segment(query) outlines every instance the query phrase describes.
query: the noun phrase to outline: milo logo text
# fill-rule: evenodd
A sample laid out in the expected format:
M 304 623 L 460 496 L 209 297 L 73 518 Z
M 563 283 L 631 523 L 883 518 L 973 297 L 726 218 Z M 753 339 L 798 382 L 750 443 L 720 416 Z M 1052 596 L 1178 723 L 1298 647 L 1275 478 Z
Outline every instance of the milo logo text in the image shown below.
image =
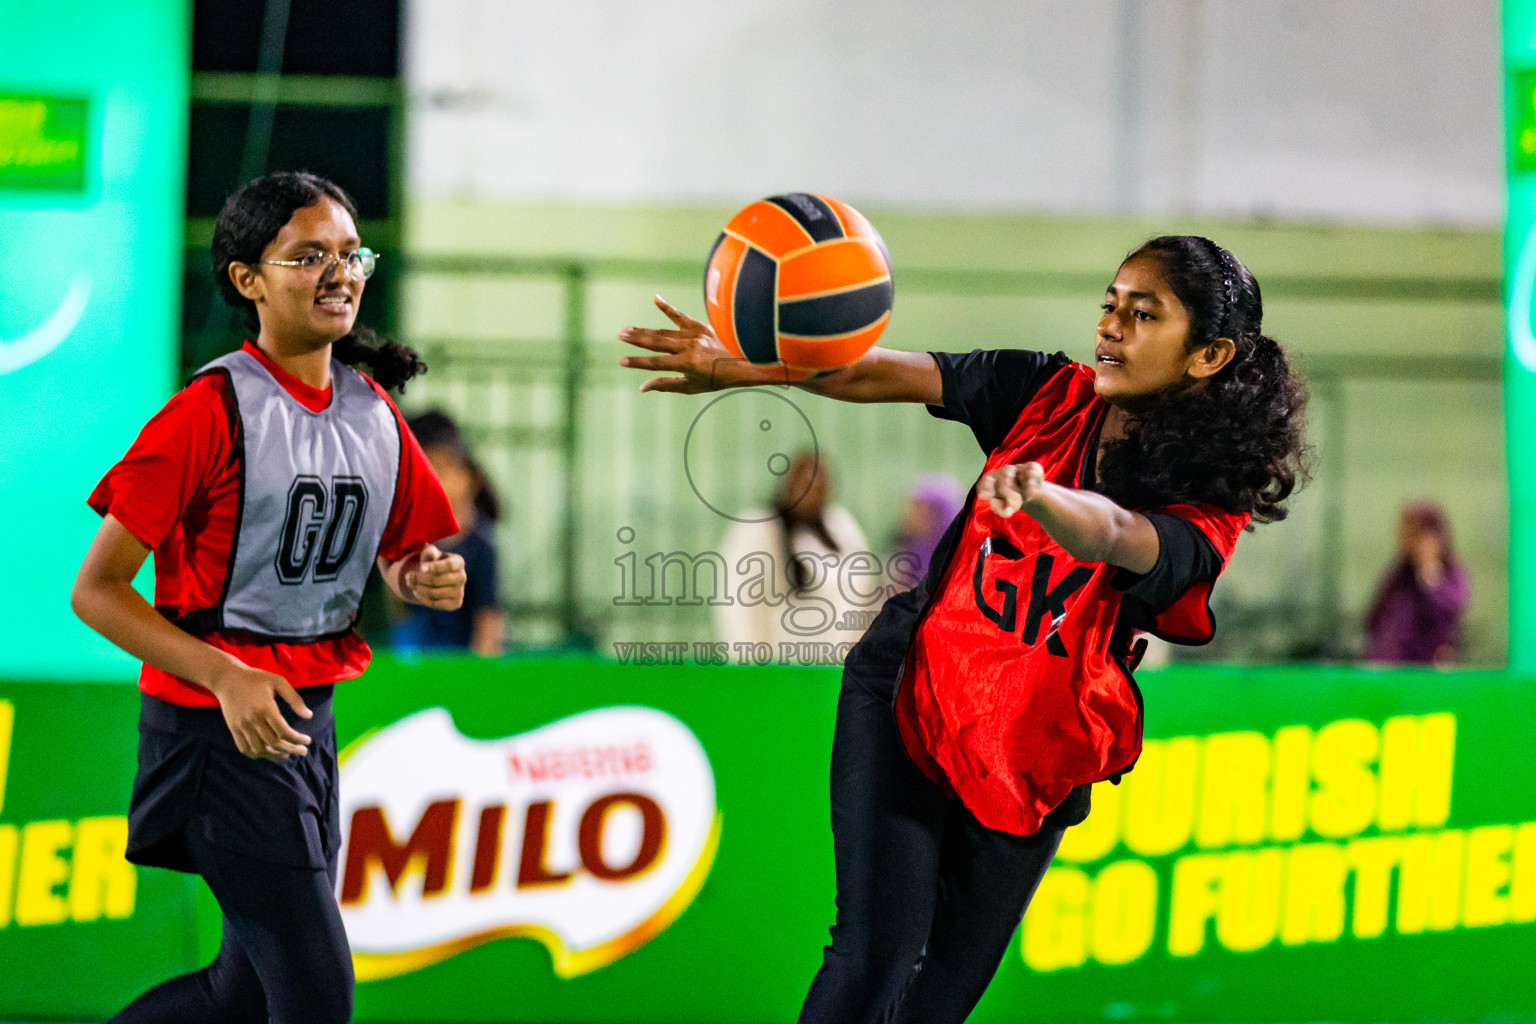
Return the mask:
M 360 980 L 412 971 L 486 941 L 507 936 L 533 937 L 548 946 L 556 973 L 566 978 L 602 967 L 648 941 L 686 909 L 710 870 L 719 835 L 713 776 L 703 749 L 687 727 L 663 712 L 641 707 L 613 707 L 584 712 L 524 734 L 486 741 L 460 735 L 446 709 L 424 710 L 371 735 L 343 758 L 341 816 L 346 834 L 338 896 Z

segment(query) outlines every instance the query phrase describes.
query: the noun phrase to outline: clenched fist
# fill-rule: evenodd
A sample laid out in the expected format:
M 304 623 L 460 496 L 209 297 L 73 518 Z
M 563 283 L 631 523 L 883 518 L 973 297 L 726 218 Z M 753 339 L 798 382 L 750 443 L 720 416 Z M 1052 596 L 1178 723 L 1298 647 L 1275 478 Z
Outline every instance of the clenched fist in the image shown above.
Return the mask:
M 455 610 L 462 606 L 467 578 L 464 560 L 460 555 L 442 551 L 432 544 L 426 544 L 418 555 L 408 561 L 401 575 L 403 596 L 427 607 L 442 610 Z
M 1008 518 L 1037 499 L 1046 487 L 1042 466 L 1036 462 L 1008 465 L 984 474 L 978 484 L 977 493 L 980 498 L 988 500 L 994 513 L 1003 518 Z

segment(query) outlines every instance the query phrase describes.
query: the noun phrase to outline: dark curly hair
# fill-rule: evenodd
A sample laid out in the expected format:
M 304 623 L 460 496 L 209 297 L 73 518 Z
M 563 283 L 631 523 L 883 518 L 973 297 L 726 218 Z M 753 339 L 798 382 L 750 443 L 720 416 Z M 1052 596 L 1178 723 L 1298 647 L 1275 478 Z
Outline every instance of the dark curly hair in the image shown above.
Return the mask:
M 1306 479 L 1310 454 L 1304 435 L 1305 386 L 1292 371 L 1280 345 L 1262 333 L 1262 298 L 1257 280 L 1237 258 L 1211 240 L 1200 236 L 1163 236 L 1149 240 L 1125 258 L 1152 258 L 1191 319 L 1186 349 L 1192 352 L 1221 338 L 1230 338 L 1236 348 L 1231 362 L 1201 384 L 1178 386 L 1145 409 L 1138 409 L 1126 438 L 1106 444 L 1098 472 L 1099 490 L 1130 509 L 1188 502 L 1208 503 L 1233 513 L 1248 513 L 1257 524 L 1285 519 L 1287 498 Z
M 242 312 L 247 327 L 254 332 L 260 328 L 255 303 L 239 294 L 228 273 L 231 263 L 257 264 L 264 250 L 298 210 L 330 198 L 358 220 L 354 201 L 339 185 L 309 172 L 273 172 L 247 184 L 228 198 L 217 220 L 211 246 L 212 269 L 224 302 Z M 332 344 L 332 357 L 348 365 L 366 364 L 372 377 L 384 388 L 404 390 L 405 383 L 428 368 L 415 350 L 394 340 L 383 339 L 369 328 L 357 324 L 352 332 Z

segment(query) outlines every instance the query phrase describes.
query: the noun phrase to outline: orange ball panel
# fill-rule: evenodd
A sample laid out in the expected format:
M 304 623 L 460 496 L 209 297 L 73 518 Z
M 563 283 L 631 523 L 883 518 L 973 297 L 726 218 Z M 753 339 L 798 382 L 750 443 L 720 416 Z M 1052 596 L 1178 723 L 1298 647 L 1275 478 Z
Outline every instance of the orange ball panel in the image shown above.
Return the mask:
M 725 231 L 745 240 L 768 255 L 777 259 L 814 244 L 814 240 L 789 213 L 777 205 L 766 201 L 757 201 L 737 213 L 726 226 Z
M 747 247 L 740 239 L 727 235 L 720 242 L 707 268 L 705 294 L 707 315 L 716 335 L 729 351 L 738 357 L 743 357 L 734 329 L 734 298 L 738 272 Z
M 861 239 L 846 239 L 824 243 L 781 262 L 779 271 L 778 290 L 780 300 L 799 299 L 873 284 L 889 277 L 890 270 L 880 249 L 874 242 Z
M 888 311 L 870 326 L 847 334 L 818 338 L 806 338 L 780 334 L 779 339 L 779 353 L 785 363 L 793 367 L 815 370 L 827 370 L 840 368 L 856 361 L 875 344 L 891 318 Z
M 869 221 L 855 209 L 845 203 L 824 195 L 816 195 L 831 208 L 839 219 L 847 236 L 853 238 L 872 238 L 878 235 Z

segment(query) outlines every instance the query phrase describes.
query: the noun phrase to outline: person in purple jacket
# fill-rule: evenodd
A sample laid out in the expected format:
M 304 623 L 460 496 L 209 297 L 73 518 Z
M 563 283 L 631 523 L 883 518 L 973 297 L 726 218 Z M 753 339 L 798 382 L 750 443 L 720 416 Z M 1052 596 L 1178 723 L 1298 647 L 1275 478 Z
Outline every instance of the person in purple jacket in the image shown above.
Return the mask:
M 902 514 L 895 540 L 895 551 L 908 553 L 914 562 L 910 570 L 919 578 L 927 573 L 931 559 L 950 523 L 965 505 L 966 490 L 954 476 L 946 473 L 934 473 L 918 479 Z
M 1459 623 L 1469 600 L 1469 584 L 1465 568 L 1454 556 L 1448 523 L 1439 504 L 1425 501 L 1409 503 L 1402 511 L 1399 524 L 1399 551 L 1383 579 L 1367 620 L 1366 661 L 1384 663 L 1421 663 L 1447 666 L 1459 660 L 1457 650 Z

